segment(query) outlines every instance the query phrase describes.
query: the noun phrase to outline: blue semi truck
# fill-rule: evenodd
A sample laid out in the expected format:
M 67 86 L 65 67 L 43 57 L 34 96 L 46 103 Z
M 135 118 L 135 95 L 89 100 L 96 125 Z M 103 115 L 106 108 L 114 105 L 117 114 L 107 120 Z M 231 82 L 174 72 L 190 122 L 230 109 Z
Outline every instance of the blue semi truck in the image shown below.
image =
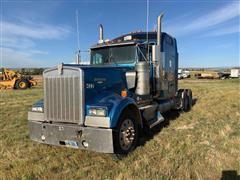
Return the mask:
M 54 68 L 45 70 L 43 76 L 44 100 L 36 102 L 28 113 L 28 120 L 31 139 L 38 142 L 47 144 L 91 150 L 104 153 L 112 153 L 123 156 L 134 150 L 137 146 L 140 135 L 145 131 L 149 131 L 164 120 L 163 113 L 174 109 L 189 111 L 192 106 L 192 91 L 189 89 L 178 89 L 178 55 L 176 39 L 168 34 L 161 31 L 161 25 L 162 13 L 158 18 L 158 28 L 156 32 L 133 32 L 107 41 L 103 39 L 103 28 L 100 24 L 99 39 L 98 43 L 90 48 L 90 65 L 70 64 L 61 64 Z

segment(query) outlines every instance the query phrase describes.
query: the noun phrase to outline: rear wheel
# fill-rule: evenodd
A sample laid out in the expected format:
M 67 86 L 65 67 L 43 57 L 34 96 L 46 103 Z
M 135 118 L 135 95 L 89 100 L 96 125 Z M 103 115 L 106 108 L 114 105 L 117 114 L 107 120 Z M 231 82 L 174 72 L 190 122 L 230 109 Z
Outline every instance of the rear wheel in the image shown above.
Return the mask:
M 29 86 L 29 82 L 27 80 L 23 79 L 22 79 L 16 82 L 16 88 L 19 89 L 27 89 Z
M 192 103 L 192 93 L 191 89 L 189 89 L 187 90 L 188 104 L 188 110 L 191 110 L 193 104 Z
M 179 109 L 182 109 L 180 110 L 187 112 L 185 111 L 189 111 L 189 107 L 190 103 L 192 104 L 190 101 L 188 94 L 188 90 L 186 89 L 180 89 L 178 92 L 179 103 L 178 104 Z
M 192 91 L 189 89 L 184 89 L 181 93 L 181 104 L 182 104 L 181 106 L 182 110 L 186 112 L 191 110 L 192 106 Z
M 134 115 L 134 113 L 128 110 L 125 110 L 120 117 L 119 122 L 115 130 L 113 135 L 114 141 L 114 151 L 116 156 L 120 159 L 124 157 L 129 153 L 135 149 L 137 145 L 139 138 L 139 130 L 136 115 Z
M 182 104 L 182 109 L 183 111 L 187 111 L 188 107 L 188 102 L 187 91 L 184 89 L 182 92 L 182 98 L 181 96 L 182 100 L 181 98 Z

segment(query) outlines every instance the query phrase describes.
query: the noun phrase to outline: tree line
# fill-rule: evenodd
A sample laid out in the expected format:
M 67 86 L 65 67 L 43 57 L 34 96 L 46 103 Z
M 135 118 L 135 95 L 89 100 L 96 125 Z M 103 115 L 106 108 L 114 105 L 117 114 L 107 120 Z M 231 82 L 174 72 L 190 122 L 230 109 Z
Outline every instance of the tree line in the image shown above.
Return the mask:
M 43 68 L 23 68 L 16 70 L 23 75 L 42 75 L 42 74 L 45 69 Z

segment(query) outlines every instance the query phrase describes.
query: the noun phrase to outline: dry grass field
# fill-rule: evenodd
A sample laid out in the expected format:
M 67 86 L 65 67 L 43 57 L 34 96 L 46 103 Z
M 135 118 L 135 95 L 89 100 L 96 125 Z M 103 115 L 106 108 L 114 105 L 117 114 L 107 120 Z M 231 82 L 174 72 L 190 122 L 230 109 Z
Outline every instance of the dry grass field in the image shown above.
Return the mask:
M 0 91 L 0 179 L 111 179 L 220 179 L 224 173 L 224 177 L 229 177 L 224 172 L 232 170 L 236 174 L 240 175 L 240 81 L 236 79 L 234 80 L 180 80 L 180 87 L 187 87 L 192 89 L 195 102 L 192 111 L 185 113 L 171 112 L 166 114 L 167 119 L 165 123 L 155 129 L 153 135 L 141 139 L 141 144 L 131 155 L 120 161 L 114 160 L 110 155 L 81 150 L 39 144 L 30 140 L 27 123 L 27 111 L 35 101 L 42 98 L 42 90 L 39 86 L 24 91 L 16 90 Z

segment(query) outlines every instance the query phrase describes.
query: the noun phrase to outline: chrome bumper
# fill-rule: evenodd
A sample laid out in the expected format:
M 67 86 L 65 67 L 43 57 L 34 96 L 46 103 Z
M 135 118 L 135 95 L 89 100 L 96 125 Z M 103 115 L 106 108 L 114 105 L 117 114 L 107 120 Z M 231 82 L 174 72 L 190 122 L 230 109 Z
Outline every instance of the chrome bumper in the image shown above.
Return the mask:
M 83 149 L 90 150 L 98 152 L 107 153 L 114 153 L 113 142 L 112 129 L 103 128 L 87 127 L 80 126 L 76 124 L 51 123 L 45 122 L 36 121 L 36 119 L 30 120 L 31 115 L 28 120 L 30 135 L 31 139 L 40 143 L 55 145 Z

